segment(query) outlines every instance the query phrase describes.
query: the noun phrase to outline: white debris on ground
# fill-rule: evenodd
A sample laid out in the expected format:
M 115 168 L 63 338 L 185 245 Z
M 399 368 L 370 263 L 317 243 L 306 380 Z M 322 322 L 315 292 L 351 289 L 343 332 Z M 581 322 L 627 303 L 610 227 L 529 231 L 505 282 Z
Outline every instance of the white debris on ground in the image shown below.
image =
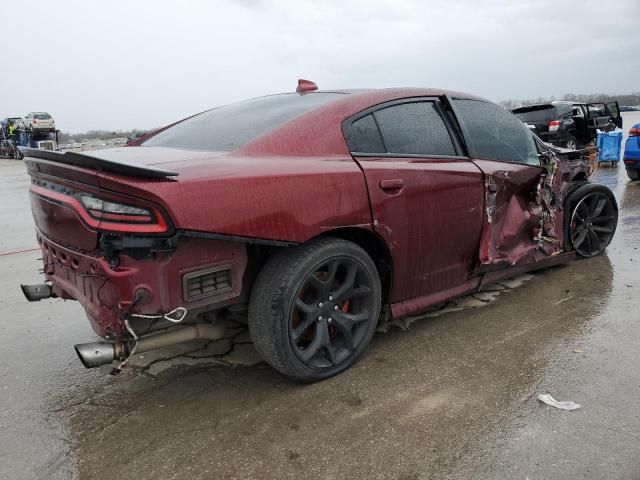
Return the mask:
M 538 394 L 538 400 L 548 405 L 562 410 L 571 411 L 581 408 L 581 405 L 570 401 L 558 401 L 553 398 L 550 394 Z

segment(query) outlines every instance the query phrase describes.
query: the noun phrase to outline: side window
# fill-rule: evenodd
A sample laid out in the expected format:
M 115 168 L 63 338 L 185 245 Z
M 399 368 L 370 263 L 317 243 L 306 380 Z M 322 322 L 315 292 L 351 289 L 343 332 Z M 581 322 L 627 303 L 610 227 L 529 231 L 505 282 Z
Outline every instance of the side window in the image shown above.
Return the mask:
M 467 130 L 469 137 L 470 149 L 473 155 L 479 158 L 513 162 L 532 165 L 540 165 L 534 140 L 531 133 L 523 123 L 516 117 L 497 105 L 484 101 L 460 99 L 454 99 L 454 104 Z
M 351 152 L 372 153 L 384 153 L 385 149 L 379 131 L 372 114 L 369 114 L 352 123 L 346 140 Z
M 456 151 L 445 123 L 433 102 L 416 102 L 396 105 L 380 109 L 374 113 L 388 153 L 399 154 L 415 154 L 456 156 Z

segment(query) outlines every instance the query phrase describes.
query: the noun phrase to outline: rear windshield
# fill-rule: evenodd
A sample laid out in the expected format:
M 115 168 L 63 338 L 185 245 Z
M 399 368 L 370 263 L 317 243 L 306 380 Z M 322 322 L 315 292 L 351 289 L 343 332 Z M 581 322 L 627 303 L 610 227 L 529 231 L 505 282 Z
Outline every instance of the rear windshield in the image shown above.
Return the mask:
M 51 119 L 50 115 L 46 114 L 37 114 L 33 117 L 39 120 L 47 120 Z
M 547 106 L 545 107 L 536 107 L 533 109 L 518 109 L 513 112 L 521 121 L 530 123 L 535 122 L 545 122 L 549 120 L 553 119 L 554 113 L 554 106 Z
M 304 94 L 283 94 L 257 98 L 213 109 L 183 121 L 152 137 L 143 143 L 144 146 L 159 146 L 185 149 L 230 151 L 304 113 L 338 98 L 344 94 L 319 92 Z

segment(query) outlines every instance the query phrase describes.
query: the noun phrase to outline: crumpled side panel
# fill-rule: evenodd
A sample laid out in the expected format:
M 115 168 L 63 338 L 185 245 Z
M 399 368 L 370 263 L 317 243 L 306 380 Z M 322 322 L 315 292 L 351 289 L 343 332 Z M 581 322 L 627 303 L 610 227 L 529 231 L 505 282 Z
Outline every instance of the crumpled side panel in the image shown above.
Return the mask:
M 511 265 L 538 261 L 543 258 L 561 253 L 563 249 L 563 209 L 564 197 L 571 178 L 571 170 L 568 164 L 554 155 L 544 158 L 543 170 L 524 167 L 519 171 L 514 171 L 514 167 L 485 173 L 486 195 L 485 202 L 485 221 L 481 238 L 479 256 L 481 265 L 499 264 L 504 263 Z

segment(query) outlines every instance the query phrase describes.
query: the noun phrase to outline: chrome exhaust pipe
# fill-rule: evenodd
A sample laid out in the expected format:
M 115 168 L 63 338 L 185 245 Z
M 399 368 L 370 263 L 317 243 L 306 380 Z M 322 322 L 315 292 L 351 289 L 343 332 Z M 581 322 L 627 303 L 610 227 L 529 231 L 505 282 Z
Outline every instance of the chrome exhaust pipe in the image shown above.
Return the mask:
M 118 342 L 119 343 L 99 342 L 94 342 L 92 343 L 78 344 L 74 345 L 74 348 L 83 365 L 87 368 L 92 368 L 111 363 L 113 361 L 120 356 L 116 351 L 116 348 L 122 348 L 125 344 Z
M 43 283 L 43 284 L 27 285 L 21 284 L 20 286 L 23 293 L 27 300 L 31 302 L 37 301 L 49 298 L 53 296 L 51 284 Z
M 197 324 L 174 327 L 164 332 L 151 334 L 139 337 L 135 351 L 136 354 L 201 338 L 211 340 L 217 340 L 224 337 L 225 328 L 219 325 L 201 323 Z M 136 343 L 132 342 L 97 342 L 74 345 L 75 350 L 84 366 L 88 369 L 111 363 L 116 360 L 121 360 L 127 357 Z

